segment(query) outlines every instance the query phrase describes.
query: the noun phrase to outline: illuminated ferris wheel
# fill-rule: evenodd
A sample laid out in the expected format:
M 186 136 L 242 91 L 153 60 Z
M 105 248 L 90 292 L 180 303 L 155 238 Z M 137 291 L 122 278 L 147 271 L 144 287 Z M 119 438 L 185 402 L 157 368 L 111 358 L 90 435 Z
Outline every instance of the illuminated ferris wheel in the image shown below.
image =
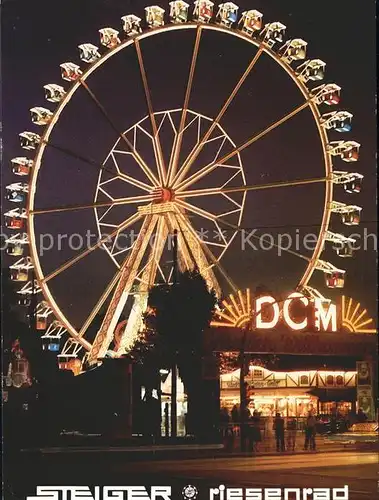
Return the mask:
M 340 168 L 333 170 L 333 161 L 355 162 L 358 158 L 360 145 L 352 140 L 330 140 L 329 133 L 337 135 L 351 130 L 352 113 L 327 109 L 339 103 L 341 87 L 333 83 L 322 83 L 326 65 L 321 59 L 307 59 L 307 42 L 299 38 L 285 40 L 286 27 L 280 22 L 263 23 L 263 14 L 254 9 L 238 14 L 239 7 L 230 1 L 216 7 L 210 0 L 196 0 L 193 10 L 184 0 L 171 1 L 169 15 L 159 6 L 145 7 L 145 21 L 133 14 L 122 17 L 124 38 L 119 37 L 119 31 L 109 27 L 99 30 L 102 49 L 88 42 L 79 46 L 80 60 L 88 66 L 84 69 L 72 62 L 61 63 L 62 79 L 70 83 L 67 88 L 54 84 L 44 85 L 46 100 L 57 105 L 54 111 L 43 107 L 32 107 L 31 112 L 33 124 L 43 127 L 42 134 L 27 131 L 20 134 L 21 147 L 36 152 L 34 158 L 17 157 L 12 160 L 13 173 L 30 182 L 16 182 L 7 186 L 7 199 L 17 206 L 5 214 L 8 228 L 14 230 L 8 241 L 8 253 L 17 259 L 10 267 L 12 280 L 24 283 L 19 292 L 21 305 L 29 305 L 31 294 L 43 292 L 37 310 L 37 327 L 46 339 L 59 339 L 67 333 L 69 337 L 61 353 L 62 359 L 76 359 L 84 354 L 87 362 L 92 365 L 105 356 L 117 357 L 127 353 L 140 329 L 150 287 L 157 282 L 172 282 L 173 268 L 162 265 L 171 234 L 178 234 L 178 265 L 181 270 L 197 268 L 220 297 L 222 291 L 214 270 L 219 270 L 228 282 L 232 282 L 220 262 L 241 227 L 246 198 L 250 191 L 280 189 L 290 186 L 320 183 L 325 185 L 325 200 L 315 248 L 310 258 L 286 248 L 282 249 L 303 259 L 305 267 L 297 289 L 311 297 L 323 295 L 309 284 L 315 270 L 324 273 L 326 287 L 343 288 L 345 271 L 320 257 L 326 241 L 334 243 L 340 257 L 352 257 L 354 240 L 329 229 L 332 213 L 340 214 L 345 225 L 359 225 L 361 207 L 334 201 L 333 185 L 342 185 L 347 193 L 359 193 L 363 175 Z M 34 206 L 39 187 L 39 174 L 47 145 L 51 147 L 50 137 L 63 112 L 79 89 L 84 89 L 116 133 L 116 141 L 100 167 L 93 203 L 39 210 Z M 322 177 L 248 186 L 240 153 L 305 109 L 311 110 L 323 152 L 324 170 Z M 261 57 L 269 57 L 289 76 L 304 98 L 303 103 L 242 143 L 237 145 L 220 122 L 248 76 Z M 190 106 L 195 71 L 202 38 L 207 30 L 236 38 L 251 46 L 252 54 L 249 64 L 215 117 L 206 116 Z M 196 33 L 183 101 L 177 109 L 155 111 L 140 42 L 165 33 L 191 30 Z M 89 84 L 89 77 L 118 53 L 128 47 L 134 48 L 147 108 L 139 121 L 125 130 L 119 130 Z M 102 295 L 80 328 L 75 327 L 71 319 L 63 313 L 50 288 L 50 282 L 100 247 L 104 249 L 115 266 L 115 275 L 104 287 Z M 34 222 L 42 214 L 71 212 L 73 217 L 81 210 L 93 210 L 99 237 L 97 243 L 80 252 L 53 271 L 45 272 L 40 260 Z M 94 318 L 107 303 L 104 319 L 94 339 L 88 340 L 86 334 Z M 205 223 L 218 235 L 213 242 L 202 240 L 198 231 Z M 195 162 L 207 149 L 213 160 L 194 169 Z M 135 230 L 136 237 L 126 245 L 119 244 L 123 233 Z M 213 200 L 212 208 L 205 209 L 199 200 L 209 197 Z M 127 320 L 119 324 L 126 305 L 130 304 Z M 189 152 L 183 161 L 180 156 L 185 144 Z M 146 160 L 146 152 L 150 147 L 151 157 Z M 28 244 L 31 256 L 24 254 Z M 35 282 L 30 281 L 34 269 Z M 125 210 L 120 217 L 119 206 Z

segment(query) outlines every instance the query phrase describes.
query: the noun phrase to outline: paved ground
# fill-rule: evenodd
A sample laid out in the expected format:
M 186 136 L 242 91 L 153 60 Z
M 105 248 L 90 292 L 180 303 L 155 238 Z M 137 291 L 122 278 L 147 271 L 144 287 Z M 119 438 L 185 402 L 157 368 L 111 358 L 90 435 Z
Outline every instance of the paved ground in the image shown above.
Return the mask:
M 27 457 L 18 462 L 15 477 L 15 485 L 16 497 L 9 494 L 2 496 L 7 500 L 13 498 L 23 499 L 28 495 L 35 495 L 35 486 L 39 484 L 80 485 L 170 485 L 173 489 L 172 500 L 182 500 L 181 491 L 186 484 L 194 484 L 200 492 L 196 500 L 209 500 L 209 488 L 216 488 L 220 483 L 230 487 L 295 487 L 304 488 L 349 486 L 349 500 L 372 500 L 378 497 L 378 454 L 374 452 L 353 452 L 313 453 L 306 454 L 251 457 L 210 458 L 185 460 L 144 461 L 134 462 L 125 459 L 121 453 L 72 454 L 74 455 L 61 454 Z
M 206 482 L 214 487 L 220 484 L 247 487 L 273 486 L 280 487 L 288 486 L 297 487 L 342 487 L 347 484 L 350 490 L 350 499 L 373 498 L 373 494 L 378 491 L 377 481 L 378 465 L 378 457 L 376 453 L 332 453 L 325 455 L 317 454 L 285 456 L 255 457 L 206 460 L 196 460 L 177 462 L 159 462 L 152 464 L 145 463 L 143 467 L 165 477 L 168 470 L 173 477 L 180 477 L 194 484 Z M 139 466 L 135 464 L 128 466 L 128 473 L 138 473 Z M 125 466 L 119 464 L 118 468 L 120 472 L 125 470 Z

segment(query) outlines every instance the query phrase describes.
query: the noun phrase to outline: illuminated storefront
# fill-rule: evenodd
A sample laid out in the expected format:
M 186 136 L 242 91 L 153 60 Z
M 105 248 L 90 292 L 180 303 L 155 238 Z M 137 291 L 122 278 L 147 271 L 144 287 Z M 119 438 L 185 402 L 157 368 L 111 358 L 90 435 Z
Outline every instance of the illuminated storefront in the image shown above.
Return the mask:
M 244 378 L 247 386 L 248 406 L 251 413 L 256 410 L 264 417 L 273 417 L 277 411 L 286 416 L 305 417 L 310 410 L 316 413 L 331 413 L 335 411 L 342 413 L 348 413 L 354 406 L 354 393 L 356 385 L 356 371 L 323 371 L 319 370 L 301 371 L 272 371 L 259 366 L 250 366 L 248 375 Z M 220 380 L 221 389 L 220 400 L 221 407 L 226 407 L 230 413 L 234 405 L 238 405 L 240 401 L 239 387 L 240 383 L 240 370 L 238 369 L 230 373 L 221 375 Z M 316 390 L 330 392 L 330 401 L 321 401 Z
M 312 297 L 295 293 L 279 301 L 270 295 L 255 296 L 247 289 L 224 300 L 207 334 L 206 345 L 209 350 L 227 356 L 233 353 L 235 357 L 243 354 L 245 362 L 259 356 L 276 355 L 282 360 L 287 357 L 292 357 L 292 363 L 271 365 L 272 371 L 262 366 L 251 366 L 244 380 L 248 407 L 251 413 L 256 410 L 264 417 L 273 417 L 277 411 L 284 416 L 305 417 L 309 411 L 319 414 L 345 414 L 364 406 L 358 404 L 356 363 L 362 360 L 370 360 L 376 351 L 377 332 L 374 321 L 360 303 L 342 295 L 336 303 L 323 297 Z M 223 372 L 220 377 L 220 406 L 228 409 L 230 414 L 234 406 L 240 404 L 240 372 L 238 363 L 230 369 Z M 370 388 L 364 385 L 366 406 L 373 406 Z M 332 360 L 338 357 L 338 363 Z
M 305 419 L 310 411 L 318 415 L 350 416 L 351 412 L 355 413 L 364 404 L 359 404 L 357 368 L 360 360 L 369 360 L 376 349 L 376 332 L 373 320 L 367 317 L 367 311 L 351 299 L 342 298 L 340 307 L 330 302 L 316 301 L 316 309 L 298 294 L 291 294 L 279 307 L 270 296 L 253 298 L 246 292 L 223 302 L 224 308 L 219 310 L 218 315 L 204 334 L 203 385 L 209 384 L 209 393 L 204 398 L 204 405 L 213 408 L 213 400 L 218 409 L 226 408 L 231 418 L 239 414 L 241 384 L 239 367 L 243 356 L 246 373 L 243 386 L 247 397 L 247 407 L 252 415 L 257 410 L 269 427 L 270 421 L 278 411 L 283 417 L 295 417 L 300 420 Z M 161 392 L 159 397 L 161 421 L 161 435 L 171 435 L 171 374 L 166 370 L 161 370 Z M 189 413 L 190 409 L 181 379 L 177 378 L 177 428 L 179 437 L 188 433 Z M 370 407 L 373 401 L 363 367 L 361 379 L 361 399 Z M 271 356 L 278 358 L 274 364 L 264 363 Z M 209 433 L 214 427 L 210 423 Z M 228 359 L 225 365 L 222 359 Z

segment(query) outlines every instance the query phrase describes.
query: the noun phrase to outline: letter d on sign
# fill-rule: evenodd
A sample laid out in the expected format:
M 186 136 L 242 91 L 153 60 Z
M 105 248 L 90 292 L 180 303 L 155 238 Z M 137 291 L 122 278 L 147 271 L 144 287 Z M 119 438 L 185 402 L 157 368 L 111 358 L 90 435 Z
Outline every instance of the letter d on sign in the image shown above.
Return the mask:
M 260 297 L 256 299 L 256 329 L 270 329 L 275 327 L 279 320 L 280 314 L 279 304 L 277 302 L 273 297 L 267 296 L 263 296 L 265 297 Z M 264 321 L 262 318 L 262 304 L 271 304 L 273 311 L 273 317 L 271 321 Z

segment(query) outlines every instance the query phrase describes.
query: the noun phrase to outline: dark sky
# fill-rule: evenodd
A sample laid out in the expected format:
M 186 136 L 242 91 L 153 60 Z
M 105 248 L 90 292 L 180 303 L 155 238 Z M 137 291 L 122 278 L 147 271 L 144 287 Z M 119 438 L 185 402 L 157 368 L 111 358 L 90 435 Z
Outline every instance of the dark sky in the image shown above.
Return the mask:
M 358 229 L 341 225 L 337 216 L 333 216 L 331 230 L 345 233 L 376 233 L 375 124 L 375 20 L 374 0 L 359 2 L 348 0 L 320 0 L 316 3 L 291 0 L 239 1 L 240 11 L 254 8 L 263 12 L 265 22 L 279 20 L 287 26 L 287 38 L 301 37 L 308 41 L 309 56 L 327 62 L 325 82 L 335 82 L 342 87 L 341 107 L 354 113 L 352 133 L 331 135 L 331 140 L 352 139 L 362 143 L 360 162 L 348 165 L 335 159 L 335 169 L 356 170 L 366 175 L 361 195 L 346 195 L 340 187 L 335 189 L 334 200 L 363 206 L 362 223 Z M 121 16 L 134 12 L 142 18 L 144 5 L 141 1 L 109 0 L 65 0 L 64 4 L 43 0 L 4 0 L 2 6 L 2 33 L 4 184 L 14 181 L 8 163 L 12 157 L 25 154 L 19 146 L 18 133 L 27 130 L 41 131 L 31 125 L 29 108 L 39 105 L 54 109 L 53 105 L 44 100 L 43 85 L 52 82 L 67 86 L 60 78 L 59 64 L 69 61 L 80 63 L 77 46 L 87 41 L 99 46 L 98 29 L 108 26 L 121 30 Z M 310 112 L 306 110 L 241 154 L 248 185 L 322 176 L 323 168 L 320 146 Z M 235 143 L 239 144 L 301 103 L 301 97 L 287 75 L 266 56 L 261 58 L 223 119 L 222 124 Z M 226 35 L 206 32 L 201 43 L 190 108 L 211 117 L 215 116 L 254 54 L 253 46 Z M 276 236 L 278 232 L 299 233 L 318 232 L 323 204 L 323 186 L 317 185 L 249 193 L 242 223 L 244 228 L 259 228 Z M 161 35 L 141 42 L 154 108 L 157 112 L 182 106 L 194 39 L 194 30 Z M 125 130 L 147 114 L 134 49 L 126 49 L 110 60 L 88 82 L 120 128 Z M 97 178 L 97 169 L 48 147 L 40 173 L 36 202 L 38 208 L 92 202 Z M 84 92 L 80 89 L 66 109 L 51 138 L 53 142 L 101 163 L 118 138 Z M 223 260 L 223 266 L 240 288 L 264 283 L 277 294 L 292 290 L 304 269 L 304 261 L 290 255 L 277 256 L 275 251 L 242 251 L 238 236 Z M 79 327 L 116 269 L 105 253 L 100 250 L 51 282 L 53 292 L 65 313 Z M 376 253 L 372 237 L 367 250 L 358 252 L 354 259 L 339 259 L 329 245 L 321 257 L 348 271 L 344 293 L 362 302 L 374 316 L 376 309 Z M 95 230 L 93 214 L 81 212 L 74 215 L 42 215 L 35 227 L 38 233 L 85 233 L 87 229 Z M 74 255 L 74 251 L 65 248 L 60 252 L 53 250 L 40 259 L 47 273 Z M 322 274 L 316 272 L 311 284 L 335 298 L 340 294 L 329 293 L 323 286 Z M 218 211 L 214 200 L 208 209 Z M 217 177 L 212 177 L 211 184 L 217 186 Z M 149 158 L 147 146 L 143 154 Z M 168 2 L 161 3 L 168 11 Z M 202 221 L 192 221 L 200 227 Z

